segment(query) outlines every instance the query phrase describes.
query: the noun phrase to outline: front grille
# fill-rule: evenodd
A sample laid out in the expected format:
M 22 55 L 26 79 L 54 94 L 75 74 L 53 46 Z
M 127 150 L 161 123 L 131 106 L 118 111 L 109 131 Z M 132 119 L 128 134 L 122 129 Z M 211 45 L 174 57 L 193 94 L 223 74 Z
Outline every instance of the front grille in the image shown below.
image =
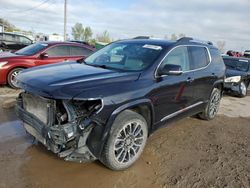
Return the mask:
M 24 93 L 22 94 L 23 102 L 23 106 L 24 110 L 32 114 L 45 124 L 48 125 L 53 121 L 52 116 L 53 118 L 53 113 L 55 102 L 55 101 L 30 94 L 26 93 Z

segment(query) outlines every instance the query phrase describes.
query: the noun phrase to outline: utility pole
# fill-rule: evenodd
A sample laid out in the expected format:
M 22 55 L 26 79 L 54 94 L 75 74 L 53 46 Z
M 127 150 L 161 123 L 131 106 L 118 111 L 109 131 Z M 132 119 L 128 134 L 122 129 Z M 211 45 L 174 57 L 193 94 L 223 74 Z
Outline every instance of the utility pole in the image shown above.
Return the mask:
M 63 0 L 65 1 L 64 4 L 64 41 L 66 41 L 67 37 L 67 0 Z

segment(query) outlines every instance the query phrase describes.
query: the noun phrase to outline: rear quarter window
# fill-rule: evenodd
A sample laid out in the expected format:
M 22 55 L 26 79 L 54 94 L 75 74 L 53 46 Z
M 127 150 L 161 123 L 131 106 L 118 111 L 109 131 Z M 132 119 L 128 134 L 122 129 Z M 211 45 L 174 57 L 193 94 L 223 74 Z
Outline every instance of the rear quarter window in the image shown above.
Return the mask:
M 220 63 L 224 63 L 221 55 L 218 49 L 215 48 L 211 48 L 210 51 L 211 58 L 213 62 Z
M 206 67 L 209 63 L 210 61 L 207 49 L 206 48 L 201 46 L 202 47 L 198 46 L 190 46 L 189 49 L 190 55 L 192 60 L 190 64 L 190 65 L 191 70 L 200 69 L 198 68 Z

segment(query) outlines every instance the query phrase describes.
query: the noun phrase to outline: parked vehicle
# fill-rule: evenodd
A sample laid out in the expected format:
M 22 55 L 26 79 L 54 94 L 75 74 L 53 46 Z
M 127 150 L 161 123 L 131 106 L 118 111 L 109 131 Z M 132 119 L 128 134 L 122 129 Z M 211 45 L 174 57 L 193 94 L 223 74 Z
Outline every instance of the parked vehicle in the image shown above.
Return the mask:
M 27 37 L 23 35 L 13 33 L 9 33 L 3 32 L 5 33 L 0 33 L 0 51 L 15 51 L 25 47 L 31 44 L 32 44 L 33 41 Z
M 16 77 L 23 69 L 42 65 L 55 63 L 67 61 L 72 61 L 84 58 L 93 53 L 94 49 L 89 47 L 89 46 L 76 43 L 68 42 L 39 42 L 26 47 L 13 53 L 5 52 L 0 54 L 0 84 L 7 84 L 13 88 L 17 88 Z
M 148 135 L 163 125 L 177 119 L 198 114 L 202 119 L 211 120 L 216 116 L 219 107 L 225 74 L 225 66 L 218 50 L 210 43 L 193 40 L 192 38 L 183 38 L 177 41 L 139 39 L 118 41 L 108 45 L 86 58 L 84 62 L 70 62 L 33 68 L 22 72 L 18 77 L 18 84 L 25 91 L 18 96 L 16 109 L 18 117 L 24 122 L 24 127 L 28 133 L 32 135 L 50 150 L 68 161 L 84 162 L 98 159 L 109 168 L 115 170 L 121 170 L 129 167 L 139 158 L 146 144 Z
M 245 50 L 244 53 L 244 57 L 249 58 L 250 58 L 250 50 Z
M 245 97 L 247 94 L 247 89 L 249 85 L 250 81 L 250 69 L 249 67 L 250 63 L 250 59 L 244 58 L 239 58 L 227 56 L 224 56 L 223 59 L 226 66 L 226 75 L 225 84 L 224 86 L 226 91 L 230 92 L 240 97 Z

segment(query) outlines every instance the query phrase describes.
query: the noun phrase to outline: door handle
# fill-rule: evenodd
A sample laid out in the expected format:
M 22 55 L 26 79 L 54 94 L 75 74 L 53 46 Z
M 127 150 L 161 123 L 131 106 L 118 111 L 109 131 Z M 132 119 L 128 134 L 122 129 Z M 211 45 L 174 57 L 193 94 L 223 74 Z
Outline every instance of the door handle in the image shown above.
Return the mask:
M 194 81 L 194 79 L 190 77 L 188 77 L 186 81 L 190 83 Z

